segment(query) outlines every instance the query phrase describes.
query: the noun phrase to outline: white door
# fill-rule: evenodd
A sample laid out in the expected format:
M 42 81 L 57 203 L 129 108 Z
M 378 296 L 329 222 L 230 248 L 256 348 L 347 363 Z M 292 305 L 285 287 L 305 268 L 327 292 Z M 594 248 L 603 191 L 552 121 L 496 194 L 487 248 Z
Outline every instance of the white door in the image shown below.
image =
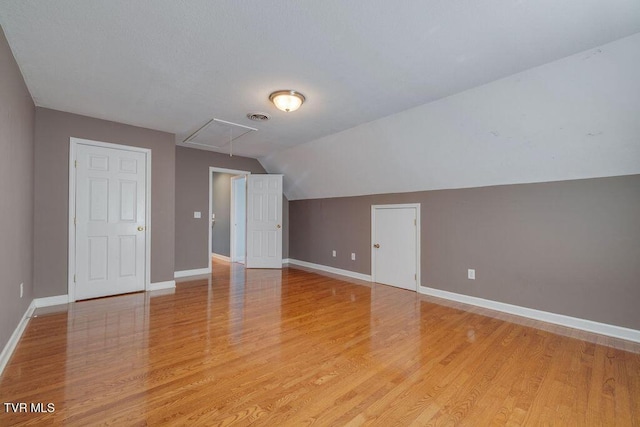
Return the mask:
M 419 205 L 380 205 L 372 207 L 372 269 L 373 281 L 410 290 L 417 290 L 419 275 Z
M 251 174 L 247 176 L 247 245 L 246 268 L 282 268 L 282 175 Z
M 231 178 L 231 241 L 231 262 L 245 263 L 246 222 L 246 176 L 237 176 Z
M 76 269 L 75 299 L 84 299 L 145 290 L 145 269 L 146 233 L 145 229 L 146 207 L 146 154 L 140 152 L 78 144 L 76 151 L 75 237 Z

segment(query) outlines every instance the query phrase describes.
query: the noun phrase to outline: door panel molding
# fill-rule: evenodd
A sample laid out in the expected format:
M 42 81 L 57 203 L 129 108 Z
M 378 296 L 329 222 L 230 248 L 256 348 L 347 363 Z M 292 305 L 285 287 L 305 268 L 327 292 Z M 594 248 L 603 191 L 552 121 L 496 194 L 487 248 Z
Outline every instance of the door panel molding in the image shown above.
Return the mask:
M 373 247 L 376 243 L 376 212 L 380 210 L 391 209 L 415 209 L 415 240 L 415 247 L 416 285 L 415 290 L 417 291 L 421 286 L 421 203 L 413 203 L 409 204 L 398 204 L 376 205 L 371 205 L 371 240 L 370 244 L 371 256 L 371 282 L 377 282 L 376 273 L 376 249 Z
M 72 302 L 76 301 L 75 283 L 76 267 L 76 229 L 75 225 L 76 207 L 76 192 L 77 188 L 76 175 L 76 164 L 78 145 L 116 149 L 145 154 L 146 171 L 145 182 L 145 232 L 144 290 L 150 290 L 150 276 L 151 232 L 152 228 L 151 219 L 151 192 L 152 188 L 151 175 L 152 150 L 145 148 L 71 137 L 69 144 L 69 195 L 68 218 L 68 301 Z M 99 169 L 107 166 L 99 162 L 100 158 L 96 157 L 90 166 Z M 132 167 L 127 164 L 120 164 L 119 168 L 126 172 Z
M 283 195 L 282 190 L 283 174 L 254 174 L 247 177 L 247 225 L 246 229 L 247 237 L 246 260 L 245 268 L 263 268 L 282 269 L 282 205 Z

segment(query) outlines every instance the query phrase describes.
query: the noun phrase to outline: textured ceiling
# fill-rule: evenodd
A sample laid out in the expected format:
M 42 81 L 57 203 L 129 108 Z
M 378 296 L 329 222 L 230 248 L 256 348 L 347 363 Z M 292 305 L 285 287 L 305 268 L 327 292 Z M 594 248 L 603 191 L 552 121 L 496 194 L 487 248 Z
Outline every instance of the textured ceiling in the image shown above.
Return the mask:
M 234 143 L 234 153 L 254 157 L 261 157 L 472 88 L 500 78 L 598 46 L 640 31 L 640 0 L 546 0 L 532 1 L 420 0 L 393 2 L 387 0 L 329 1 L 165 0 L 4 0 L 0 2 L 0 20 L 36 105 L 176 133 L 179 141 L 213 117 L 259 128 Z M 288 114 L 276 110 L 268 101 L 269 92 L 280 89 L 296 89 L 308 98 L 300 111 Z M 258 111 L 269 113 L 273 119 L 266 123 L 251 122 L 244 115 Z

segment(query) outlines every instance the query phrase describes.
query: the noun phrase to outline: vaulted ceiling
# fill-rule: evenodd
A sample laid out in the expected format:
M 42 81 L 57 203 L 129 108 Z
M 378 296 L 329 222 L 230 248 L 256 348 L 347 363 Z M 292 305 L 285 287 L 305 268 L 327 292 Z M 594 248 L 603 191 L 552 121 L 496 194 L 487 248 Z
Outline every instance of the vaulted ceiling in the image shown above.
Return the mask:
M 640 32 L 640 3 L 636 0 L 498 0 L 482 2 L 471 0 L 435 0 L 391 2 L 387 0 L 328 1 L 168 0 L 3 0 L 0 4 L 0 21 L 36 105 L 175 133 L 178 142 L 213 117 L 259 128 L 234 142 L 234 154 L 260 158 L 269 171 L 286 173 L 287 190 L 293 198 L 370 193 L 365 187 L 327 192 L 313 190 L 308 180 L 309 173 L 295 164 L 317 155 L 329 164 L 342 156 L 341 146 L 355 157 L 368 149 L 351 141 L 364 135 L 343 133 L 369 122 L 389 123 L 385 117 L 418 107 L 433 115 L 426 117 L 416 114 L 378 132 L 402 135 L 404 129 L 428 123 L 443 125 L 435 119 L 442 116 L 423 105 L 435 102 L 446 110 L 447 98 L 606 44 Z M 268 94 L 277 89 L 297 89 L 308 99 L 296 113 L 279 112 L 268 100 Z M 431 180 L 410 169 L 409 174 L 426 181 L 421 185 L 390 185 L 388 190 L 423 189 L 501 182 L 497 179 Z M 434 146 L 422 154 L 433 164 L 450 165 L 452 156 L 428 138 L 419 143 Z M 399 157 L 391 163 L 416 162 L 411 149 L 394 151 Z M 245 117 L 252 112 L 267 112 L 273 119 L 256 124 Z M 382 162 L 389 147 L 370 151 Z M 464 155 L 468 145 L 456 146 L 452 138 L 452 152 Z M 636 104 L 619 107 L 617 113 L 633 112 Z M 522 130 L 511 129 L 512 137 L 523 141 Z M 393 145 L 393 134 L 379 145 Z M 497 98 L 496 92 L 476 96 Z M 535 97 L 535 88 L 524 92 Z M 483 135 L 492 130 L 475 130 Z M 482 105 L 473 107 L 482 114 Z M 442 139 L 441 132 L 430 135 Z M 337 137 L 339 146 L 330 144 Z

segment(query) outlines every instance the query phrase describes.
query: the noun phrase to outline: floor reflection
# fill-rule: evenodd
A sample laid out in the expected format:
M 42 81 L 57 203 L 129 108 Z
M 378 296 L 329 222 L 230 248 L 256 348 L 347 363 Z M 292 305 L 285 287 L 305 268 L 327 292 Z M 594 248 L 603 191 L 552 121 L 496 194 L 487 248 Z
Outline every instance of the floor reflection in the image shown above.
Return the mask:
M 529 321 L 455 303 L 450 303 L 397 288 L 292 268 L 277 270 L 255 269 L 215 260 L 212 274 L 179 283 L 175 289 L 119 296 L 37 310 L 0 381 L 0 400 L 56 403 L 54 414 L 0 414 L 0 425 L 22 424 L 123 425 L 215 425 L 222 424 L 301 425 L 313 422 L 322 425 L 375 422 L 379 425 L 445 423 L 458 419 L 475 420 L 481 414 L 491 421 L 504 401 L 539 398 L 553 403 L 562 400 L 578 421 L 582 410 L 566 397 L 614 379 L 617 394 L 638 395 L 637 378 L 615 373 L 638 372 L 637 355 L 555 334 Z M 562 372 L 567 381 L 558 387 L 555 372 Z M 548 413 L 541 409 L 539 420 L 546 422 Z M 585 387 L 578 387 L 571 381 L 584 379 Z M 612 368 L 607 371 L 600 369 L 606 361 Z M 553 383 L 540 381 L 546 375 Z

